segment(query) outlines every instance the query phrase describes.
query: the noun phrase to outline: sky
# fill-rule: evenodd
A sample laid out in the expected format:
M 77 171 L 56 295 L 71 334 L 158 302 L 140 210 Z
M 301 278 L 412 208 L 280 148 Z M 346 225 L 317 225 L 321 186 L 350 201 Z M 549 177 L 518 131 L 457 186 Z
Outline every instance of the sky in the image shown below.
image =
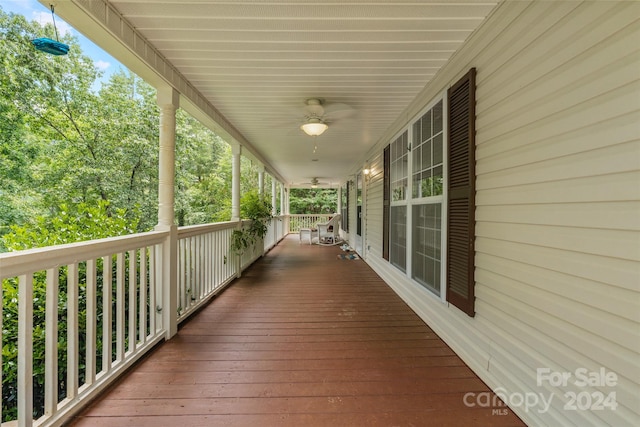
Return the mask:
M 104 81 L 108 80 L 111 74 L 124 67 L 116 60 L 80 33 L 74 29 L 56 14 L 55 21 L 57 30 L 60 35 L 70 33 L 78 38 L 83 53 L 93 59 L 96 67 L 102 70 L 104 74 L 101 80 Z M 30 21 L 35 21 L 41 24 L 52 23 L 52 17 L 51 10 L 36 0 L 1 0 L 0 5 L 5 13 L 9 12 L 25 16 Z

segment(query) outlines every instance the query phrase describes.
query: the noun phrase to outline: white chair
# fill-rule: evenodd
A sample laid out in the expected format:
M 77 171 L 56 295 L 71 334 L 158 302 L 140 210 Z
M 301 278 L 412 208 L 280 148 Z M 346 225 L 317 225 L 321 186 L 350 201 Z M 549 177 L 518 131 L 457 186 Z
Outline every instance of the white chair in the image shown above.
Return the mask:
M 341 214 L 335 214 L 330 220 L 324 223 L 317 223 L 316 227 L 318 230 L 318 240 L 319 244 L 324 245 L 334 245 L 340 242 L 340 238 L 339 233 Z

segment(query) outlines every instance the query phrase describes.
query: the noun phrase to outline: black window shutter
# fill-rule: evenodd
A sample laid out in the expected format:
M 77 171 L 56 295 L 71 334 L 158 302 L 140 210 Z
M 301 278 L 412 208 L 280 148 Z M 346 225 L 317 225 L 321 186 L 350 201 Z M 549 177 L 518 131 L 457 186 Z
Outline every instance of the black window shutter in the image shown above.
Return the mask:
M 389 261 L 389 225 L 390 203 L 390 146 L 388 146 L 384 149 L 383 158 L 383 230 L 382 245 L 383 243 L 382 255 L 383 259 Z
M 350 184 L 348 180 L 345 187 L 346 197 L 345 196 L 346 201 L 347 202 L 343 204 L 342 209 L 342 216 L 341 220 L 342 224 L 342 230 L 346 232 L 349 232 L 349 201 L 350 203 L 349 192 Z
M 475 315 L 474 302 L 475 298 L 474 291 L 475 280 L 474 275 L 475 208 L 475 83 L 476 71 L 473 67 L 468 73 L 448 90 L 448 158 L 449 162 L 448 175 L 447 262 L 447 301 L 459 308 L 471 317 Z

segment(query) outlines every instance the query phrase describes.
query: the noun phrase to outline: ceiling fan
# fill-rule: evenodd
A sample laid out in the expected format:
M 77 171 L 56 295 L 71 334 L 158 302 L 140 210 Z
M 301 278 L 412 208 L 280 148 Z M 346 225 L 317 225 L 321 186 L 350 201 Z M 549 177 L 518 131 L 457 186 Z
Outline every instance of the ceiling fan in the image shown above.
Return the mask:
M 307 186 L 311 186 L 311 188 L 318 188 L 319 186 L 323 186 L 323 187 L 327 186 L 331 186 L 331 182 L 321 182 L 318 177 L 313 177 L 309 182 L 305 182 L 300 184 L 300 185 Z
M 309 98 L 305 100 L 305 107 L 304 122 L 300 127 L 308 136 L 318 136 L 328 129 L 328 124 L 340 119 L 348 117 L 356 111 L 353 108 L 345 104 L 341 103 L 326 104 L 325 100 L 320 98 Z

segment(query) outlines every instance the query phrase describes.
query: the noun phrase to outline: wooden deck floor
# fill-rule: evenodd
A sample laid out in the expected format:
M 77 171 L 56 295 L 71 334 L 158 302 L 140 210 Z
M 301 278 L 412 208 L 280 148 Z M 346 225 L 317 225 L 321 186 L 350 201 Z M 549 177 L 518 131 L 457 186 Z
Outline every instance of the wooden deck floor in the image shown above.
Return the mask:
M 132 371 L 76 418 L 73 426 L 305 426 L 520 426 L 525 425 L 510 411 L 501 416 L 488 408 L 469 408 L 464 403 L 465 392 L 488 392 L 487 387 L 362 260 L 339 260 L 340 248 L 299 245 L 297 236 L 290 236 L 256 263 L 236 282 L 181 328 L 177 336 L 159 347 Z

